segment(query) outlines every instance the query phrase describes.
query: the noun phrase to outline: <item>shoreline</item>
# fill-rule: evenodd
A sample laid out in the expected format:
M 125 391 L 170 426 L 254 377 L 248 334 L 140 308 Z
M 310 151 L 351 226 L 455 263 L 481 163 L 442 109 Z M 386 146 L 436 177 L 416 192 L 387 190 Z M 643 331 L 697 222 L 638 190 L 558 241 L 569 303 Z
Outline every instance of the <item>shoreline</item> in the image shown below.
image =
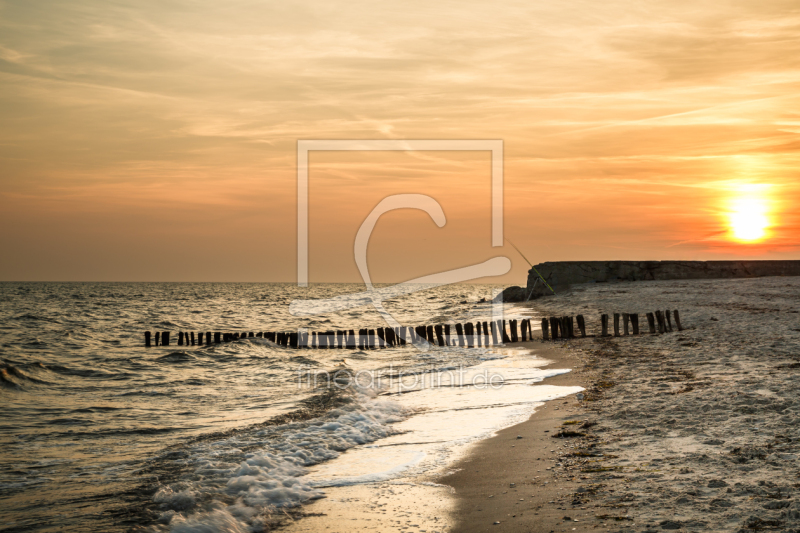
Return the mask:
M 800 278 L 764 278 L 749 280 L 656 281 L 581 286 L 545 302 L 537 301 L 528 306 L 546 317 L 582 312 L 588 319 L 587 334 L 598 334 L 600 313 L 680 309 L 684 330 L 660 334 L 581 338 L 549 344 L 536 340 L 520 346 L 551 362 L 542 368 L 569 368 L 573 371 L 544 379 L 545 384 L 583 386 L 582 401 L 574 394 L 546 402 L 525 420 L 466 446 L 446 467 L 409 481 L 350 488 L 353 499 L 341 502 L 336 511 L 296 529 L 304 531 L 345 530 L 456 532 L 505 531 L 535 533 L 606 530 L 624 533 L 777 531 L 800 533 L 800 342 Z M 371 513 L 354 520 L 359 500 Z M 561 439 L 551 436 L 562 429 Z
M 578 479 L 559 479 L 552 474 L 557 454 L 565 439 L 553 438 L 567 420 L 583 420 L 586 414 L 573 395 L 546 402 L 533 413 L 528 420 L 501 430 L 493 436 L 475 443 L 466 454 L 450 467 L 451 472 L 439 478 L 437 482 L 453 488 L 456 502 L 453 511 L 454 526 L 451 531 L 467 533 L 489 531 L 583 531 L 589 523 L 589 510 L 584 507 L 562 506 L 559 502 L 561 495 L 579 490 L 582 481 Z M 532 350 L 535 356 L 552 362 L 540 368 L 570 368 L 571 372 L 547 378 L 542 383 L 558 386 L 589 386 L 589 375 L 583 369 L 585 362 L 584 355 L 565 346 L 529 341 L 520 346 Z M 564 521 L 565 515 L 578 522 Z
M 469 457 L 475 447 L 529 419 L 529 414 L 506 428 L 491 431 L 492 436 L 476 440 L 472 436 L 462 443 L 456 439 L 448 450 L 451 457 L 444 462 L 432 455 L 432 469 L 414 472 L 413 466 L 408 472 L 384 481 L 359 483 L 346 486 L 334 486 L 325 498 L 304 505 L 303 509 L 292 512 L 288 522 L 284 522 L 279 528 L 290 532 L 343 531 L 361 530 L 442 533 L 452 531 L 458 515 L 458 493 L 439 479 L 451 473 L 464 457 Z M 515 355 L 533 366 L 524 366 L 537 371 L 546 370 L 571 369 L 573 359 L 570 352 L 528 341 L 511 345 L 509 349 L 519 353 Z M 525 403 L 541 404 L 536 407 L 537 411 L 550 404 L 555 405 L 567 400 L 568 396 L 552 399 L 535 400 L 535 387 L 545 387 L 537 392 L 549 396 L 556 392 L 550 387 L 569 387 L 573 381 L 568 371 L 525 386 L 530 392 L 522 392 L 526 399 Z M 363 454 L 365 450 L 350 450 L 340 461 L 319 466 L 323 470 L 335 469 L 341 471 L 343 462 L 348 465 L 346 455 Z M 506 398 L 506 405 L 513 405 L 521 399 L 518 392 Z M 495 417 L 494 409 L 499 406 L 483 406 L 488 412 L 486 416 Z M 462 406 L 463 412 L 475 412 L 473 407 Z M 518 387 L 516 380 L 506 386 Z M 577 388 L 573 386 L 572 403 Z M 486 423 L 483 418 L 477 423 Z

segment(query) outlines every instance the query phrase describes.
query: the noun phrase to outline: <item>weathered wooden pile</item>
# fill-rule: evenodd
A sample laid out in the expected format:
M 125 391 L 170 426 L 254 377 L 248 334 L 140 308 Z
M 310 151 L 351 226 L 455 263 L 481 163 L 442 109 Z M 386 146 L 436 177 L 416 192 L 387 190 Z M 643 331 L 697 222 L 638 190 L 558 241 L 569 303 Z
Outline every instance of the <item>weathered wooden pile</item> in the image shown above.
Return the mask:
M 333 349 L 373 349 L 404 345 L 429 343 L 440 346 L 487 347 L 532 340 L 532 330 L 530 318 L 521 320 L 501 320 L 459 324 L 429 325 L 410 327 L 389 327 L 368 329 L 316 332 L 297 331 L 287 332 L 178 332 L 177 345 L 199 346 L 217 344 L 245 338 L 263 338 L 282 346 L 294 348 Z M 541 323 L 542 341 L 587 337 L 584 315 L 543 318 Z M 673 318 L 678 331 L 683 330 L 678 310 L 646 313 L 650 334 L 661 334 L 673 331 Z M 613 336 L 630 335 L 640 335 L 639 315 L 635 313 L 613 313 Z M 167 331 L 153 333 L 148 330 L 145 334 L 145 346 L 170 346 L 171 333 Z M 601 337 L 609 337 L 609 314 L 601 314 Z M 624 332 L 620 333 L 620 318 Z M 578 329 L 577 336 L 574 329 L 576 321 Z
M 587 337 L 584 315 L 578 315 L 575 317 L 569 316 L 542 318 L 542 341 L 577 338 L 574 329 L 575 322 L 577 322 L 580 337 Z M 678 331 L 683 331 L 678 310 L 665 310 L 646 313 L 650 334 L 661 334 L 673 331 L 673 317 Z M 613 313 L 613 325 L 614 331 L 613 336 L 620 337 L 620 319 L 622 319 L 623 331 L 622 335 L 640 335 L 639 313 Z M 608 331 L 609 321 L 609 314 L 601 314 L 601 337 L 611 336 Z
M 177 345 L 211 345 L 246 338 L 263 338 L 282 346 L 295 348 L 332 349 L 372 349 L 390 347 L 399 345 L 428 343 L 440 346 L 480 347 L 532 340 L 532 327 L 529 319 L 520 320 L 502 320 L 460 324 L 429 325 L 412 327 L 388 327 L 371 329 L 345 330 L 318 332 L 295 331 L 289 332 L 236 332 L 232 333 L 214 332 L 178 332 Z M 169 331 L 152 333 L 148 331 L 145 334 L 145 346 L 170 346 L 171 336 Z

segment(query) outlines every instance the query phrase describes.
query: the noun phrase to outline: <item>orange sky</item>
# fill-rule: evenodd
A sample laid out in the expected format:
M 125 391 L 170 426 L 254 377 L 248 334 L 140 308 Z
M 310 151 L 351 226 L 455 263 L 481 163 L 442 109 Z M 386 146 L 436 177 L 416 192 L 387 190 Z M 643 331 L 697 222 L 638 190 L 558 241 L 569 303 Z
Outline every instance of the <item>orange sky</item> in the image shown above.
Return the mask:
M 111 3 L 90 0 L 54 3 L 0 2 L 0 280 L 296 281 L 296 144 L 298 139 L 503 139 L 505 152 L 505 233 L 531 260 L 799 258 L 800 222 L 796 207 L 800 196 L 800 10 L 795 2 L 377 2 L 136 1 Z M 358 281 L 352 242 L 361 222 L 384 196 L 401 193 L 429 194 L 442 204 L 448 223 L 440 229 L 422 212 L 408 210 L 384 215 L 372 236 L 368 260 L 374 281 L 394 282 L 474 264 L 499 254 L 513 259 L 511 274 L 483 281 L 523 284 L 528 265 L 509 247 L 490 247 L 490 153 L 314 152 L 310 164 L 310 281 Z M 759 219 L 763 232 L 737 233 L 731 223 Z M 753 241 L 736 240 L 737 235 L 760 235 Z

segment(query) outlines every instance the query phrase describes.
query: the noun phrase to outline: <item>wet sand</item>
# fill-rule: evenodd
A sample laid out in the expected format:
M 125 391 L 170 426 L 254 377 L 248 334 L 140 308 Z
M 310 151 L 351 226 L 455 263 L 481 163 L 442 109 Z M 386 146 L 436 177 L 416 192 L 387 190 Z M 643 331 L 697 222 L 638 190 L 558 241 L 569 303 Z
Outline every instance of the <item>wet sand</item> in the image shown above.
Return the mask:
M 553 400 L 538 408 L 528 421 L 499 431 L 496 435 L 473 446 L 468 455 L 453 466 L 455 472 L 442 478 L 438 482 L 455 488 L 456 502 L 453 511 L 454 531 L 465 532 L 504 531 L 516 532 L 583 531 L 594 526 L 594 515 L 584 505 L 572 506 L 572 498 L 565 497 L 577 491 L 586 482 L 577 477 L 562 478 L 554 475 L 559 454 L 567 443 L 565 439 L 553 438 L 566 421 L 581 420 L 586 415 L 575 398 L 575 394 L 563 399 Z M 549 378 L 545 382 L 550 385 L 588 385 L 589 375 L 575 370 L 584 366 L 582 353 L 558 346 L 533 342 L 524 344 L 535 351 L 536 355 L 550 360 L 552 368 L 573 368 L 572 372 Z

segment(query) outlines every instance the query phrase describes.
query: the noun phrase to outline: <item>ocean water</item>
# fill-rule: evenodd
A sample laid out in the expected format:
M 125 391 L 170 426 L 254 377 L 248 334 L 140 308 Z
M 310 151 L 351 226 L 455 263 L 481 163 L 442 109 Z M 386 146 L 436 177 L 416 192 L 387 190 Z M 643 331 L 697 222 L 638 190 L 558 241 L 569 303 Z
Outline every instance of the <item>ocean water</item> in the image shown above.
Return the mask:
M 301 289 L 294 284 L 223 283 L 1 283 L 0 294 L 0 531 L 260 531 L 268 528 L 275 514 L 325 497 L 338 486 L 379 481 L 445 464 L 453 445 L 485 437 L 498 428 L 523 420 L 539 402 L 574 392 L 570 388 L 533 385 L 563 370 L 540 371 L 542 361 L 515 346 L 478 348 L 404 346 L 377 350 L 294 350 L 258 338 L 206 346 L 145 347 L 143 331 L 209 331 L 269 331 L 351 329 L 386 325 L 374 308 L 364 306 L 313 317 L 294 317 L 288 309 L 294 300 L 331 298 L 364 290 L 361 285 L 323 284 Z M 384 302 L 385 309 L 406 326 L 491 319 L 491 300 L 497 286 L 452 285 L 417 291 Z M 505 305 L 506 318 L 530 316 L 531 310 Z

